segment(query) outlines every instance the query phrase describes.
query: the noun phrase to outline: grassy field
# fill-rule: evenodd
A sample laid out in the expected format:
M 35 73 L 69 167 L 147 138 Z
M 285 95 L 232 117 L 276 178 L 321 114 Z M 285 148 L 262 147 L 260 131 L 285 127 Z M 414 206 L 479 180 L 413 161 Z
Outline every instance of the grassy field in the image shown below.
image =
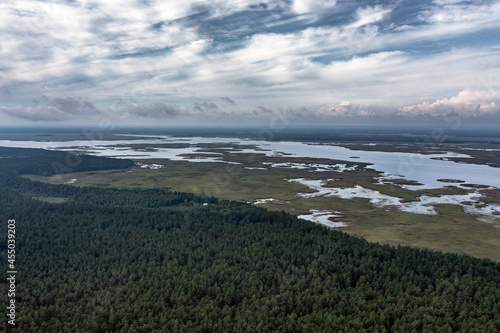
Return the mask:
M 341 173 L 332 171 L 322 172 L 311 172 L 307 170 L 272 168 L 265 170 L 248 170 L 237 164 L 215 163 L 196 163 L 184 161 L 149 160 L 140 162 L 163 164 L 164 168 L 153 170 L 136 167 L 128 170 L 75 173 L 50 177 L 28 176 L 32 179 L 61 184 L 76 178 L 75 186 L 100 186 L 146 188 L 161 188 L 216 196 L 220 198 L 251 202 L 257 199 L 273 198 L 275 201 L 261 205 L 272 210 L 283 210 L 295 215 L 305 214 L 314 209 L 341 212 L 341 220 L 350 226 L 341 230 L 351 234 L 361 236 L 370 241 L 394 245 L 400 244 L 489 258 L 500 261 L 500 229 L 497 224 L 480 222 L 476 220 L 478 216 L 464 213 L 461 207 L 454 205 L 438 205 L 438 215 L 425 215 L 402 212 L 394 208 L 378 208 L 370 204 L 368 199 L 357 198 L 351 199 L 344 199 L 333 197 L 324 197 L 302 198 L 295 194 L 314 191 L 299 183 L 286 181 L 295 178 L 320 179 L 335 179 L 329 186 L 344 187 L 352 187 L 356 184 L 410 201 L 421 195 L 464 194 L 467 190 L 452 186 L 438 190 L 410 191 L 397 186 L 373 184 L 377 173 L 371 169 Z M 486 201 L 499 203 L 500 190 L 487 190 L 488 196 Z

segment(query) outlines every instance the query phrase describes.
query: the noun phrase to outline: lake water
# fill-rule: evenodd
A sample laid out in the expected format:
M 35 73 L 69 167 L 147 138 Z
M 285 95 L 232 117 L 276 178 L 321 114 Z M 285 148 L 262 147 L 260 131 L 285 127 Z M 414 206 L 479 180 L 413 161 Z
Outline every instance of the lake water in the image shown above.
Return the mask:
M 353 150 L 343 147 L 332 145 L 320 145 L 297 142 L 279 142 L 251 140 L 236 138 L 214 138 L 194 137 L 182 138 L 156 135 L 154 139 L 137 136 L 137 140 L 93 141 L 20 141 L 0 140 L 0 146 L 11 147 L 37 148 L 78 151 L 94 155 L 120 158 L 186 160 L 193 162 L 221 162 L 220 158 L 214 157 L 214 153 L 206 153 L 207 157 L 199 156 L 195 159 L 181 155 L 188 154 L 201 154 L 199 144 L 208 143 L 253 145 L 258 149 L 246 148 L 235 153 L 265 154 L 269 156 L 280 156 L 324 158 L 371 164 L 369 168 L 382 172 L 389 177 L 402 177 L 424 184 L 419 186 L 410 186 L 411 189 L 434 188 L 440 188 L 451 184 L 437 181 L 440 179 L 458 179 L 467 183 L 485 185 L 500 188 L 500 169 L 484 165 L 466 164 L 445 160 L 451 157 L 469 157 L 453 153 L 425 155 L 413 153 L 385 152 Z M 152 151 L 146 150 L 133 149 L 130 144 L 176 144 L 185 143 L 191 146 L 184 148 L 156 148 Z M 433 158 L 440 158 L 444 160 L 437 160 Z

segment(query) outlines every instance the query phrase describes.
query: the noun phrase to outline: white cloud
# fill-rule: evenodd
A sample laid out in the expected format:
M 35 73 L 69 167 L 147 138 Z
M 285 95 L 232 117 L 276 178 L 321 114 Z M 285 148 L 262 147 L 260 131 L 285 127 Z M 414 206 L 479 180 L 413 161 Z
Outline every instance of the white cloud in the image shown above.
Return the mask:
M 353 104 L 348 101 L 342 101 L 341 103 L 335 104 L 325 105 L 318 109 L 316 113 L 315 112 L 316 117 L 340 117 L 344 118 L 355 117 L 363 117 L 374 116 L 375 112 L 365 109 L 369 106 L 360 104 Z
M 385 8 L 381 8 L 383 7 L 377 5 L 372 7 L 359 8 L 356 12 L 357 20 L 346 27 L 351 28 L 358 28 L 367 25 L 377 23 L 385 18 L 391 13 L 391 9 Z
M 434 8 L 424 13 L 421 18 L 428 22 L 443 23 L 456 23 L 462 22 L 481 23 L 485 24 L 498 19 L 500 15 L 500 7 L 498 3 L 494 4 L 474 4 L 462 2 L 459 3 L 447 4 L 443 6 Z
M 227 54 L 233 62 L 248 63 L 255 63 L 267 60 L 273 60 L 279 57 L 302 56 L 310 59 L 317 56 L 321 56 L 326 54 L 342 56 L 346 56 L 346 51 L 360 43 L 367 42 L 376 35 L 377 28 L 372 29 L 368 28 L 346 30 L 341 28 L 333 27 L 310 27 L 303 30 L 292 33 L 282 34 L 274 33 L 256 34 L 250 38 L 245 48 Z
M 466 0 L 433 0 L 433 3 L 439 5 L 439 6 L 452 4 L 463 3 L 468 1 Z
M 353 72 L 364 72 L 368 69 L 383 70 L 384 66 L 388 66 L 393 65 L 400 64 L 405 61 L 406 57 L 405 53 L 401 51 L 393 51 L 389 52 L 385 52 L 373 53 L 368 55 L 364 57 L 358 57 L 356 56 L 351 59 L 347 61 L 332 62 L 328 67 L 333 71 L 338 73 L 343 72 L 349 72 L 350 74 Z
M 500 100 L 500 91 L 476 90 L 464 89 L 454 97 L 440 99 L 433 102 L 424 102 L 420 104 L 406 106 L 399 109 L 397 115 L 412 116 L 444 116 L 450 114 L 457 114 L 466 117 L 475 117 L 495 114 L 500 113 L 500 105 L 498 104 Z
M 19 106 L 4 108 L 2 112 L 34 119 L 59 117 L 73 119 L 80 115 L 62 110 L 55 102 L 36 106 L 25 106 L 35 96 L 84 96 L 91 99 L 105 113 L 114 99 L 124 99 L 137 106 L 126 109 L 126 114 L 146 118 L 148 113 L 157 117 L 174 115 L 173 109 L 163 108 L 161 103 L 175 106 L 184 115 L 198 103 L 201 109 L 205 101 L 220 101 L 220 96 L 228 96 L 239 102 L 235 106 L 226 99 L 214 113 L 223 114 L 228 107 L 235 112 L 249 112 L 256 105 L 279 108 L 285 105 L 303 105 L 315 110 L 323 104 L 325 116 L 356 112 L 380 112 L 374 105 L 390 105 L 395 109 L 407 105 L 415 110 L 433 109 L 459 103 L 451 98 L 442 98 L 462 90 L 481 91 L 475 85 L 487 85 L 490 90 L 498 90 L 500 49 L 493 47 L 494 40 L 479 40 L 470 48 L 454 43 L 462 35 L 500 27 L 500 2 L 440 0 L 420 6 L 412 15 L 421 19 L 418 24 L 390 14 L 398 7 L 398 13 L 407 14 L 398 2 L 358 7 L 352 2 L 320 0 L 273 1 L 269 0 L 193 0 L 141 1 L 133 0 L 45 1 L 17 0 L 0 3 L 0 87 L 10 87 L 11 95 L 2 99 L 1 104 Z M 475 104 L 481 112 L 495 108 L 499 101 L 485 97 L 484 101 L 460 102 L 464 105 Z M 344 100 L 350 101 L 349 105 L 337 104 Z M 213 28 L 215 20 L 221 25 Z
M 482 30 L 500 28 L 500 2 L 496 1 L 489 2 L 479 1 L 437 1 L 436 5 L 427 10 L 423 11 L 419 14 L 419 19 L 425 23 L 424 27 L 413 34 L 414 37 L 421 38 L 435 38 L 455 36 L 466 33 L 470 33 Z
M 431 46 L 437 49 L 449 47 L 453 45 L 455 39 L 459 39 L 463 35 L 474 33 L 480 31 L 500 28 L 500 2 L 464 1 L 455 5 L 431 6 L 427 9 L 418 12 L 418 17 L 421 23 L 417 25 L 410 25 L 404 24 L 398 25 L 393 23 L 389 25 L 384 29 L 380 29 L 365 38 L 362 43 L 357 43 L 358 51 L 364 52 L 376 49 L 400 48 L 411 47 L 417 43 L 437 43 Z M 389 17 L 393 21 L 397 21 L 397 17 Z
M 228 16 L 236 12 L 246 10 L 261 10 L 266 9 L 273 10 L 285 7 L 286 1 L 280 0 L 214 0 L 210 1 L 196 0 L 154 0 L 149 2 L 150 13 L 156 21 L 174 21 L 185 17 L 191 15 L 202 13 L 211 17 L 221 17 Z M 112 7 L 117 8 L 114 4 Z
M 321 12 L 332 8 L 336 5 L 337 1 L 335 0 L 294 0 L 292 7 L 295 12 L 299 14 L 317 13 L 321 13 Z

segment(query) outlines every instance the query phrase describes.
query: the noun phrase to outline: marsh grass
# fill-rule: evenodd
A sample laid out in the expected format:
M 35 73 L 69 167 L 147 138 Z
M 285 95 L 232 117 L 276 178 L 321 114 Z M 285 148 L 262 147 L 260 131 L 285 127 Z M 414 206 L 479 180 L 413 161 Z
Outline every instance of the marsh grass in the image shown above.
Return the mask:
M 252 202 L 257 199 L 272 198 L 277 200 L 260 205 L 271 210 L 282 210 L 295 215 L 305 214 L 314 209 L 319 210 L 338 211 L 342 212 L 342 222 L 348 223 L 349 227 L 340 229 L 350 234 L 361 236 L 372 242 L 394 245 L 408 245 L 421 248 L 428 248 L 441 251 L 467 254 L 477 257 L 485 257 L 500 261 L 500 229 L 496 224 L 479 222 L 476 215 L 464 213 L 462 207 L 455 205 L 436 205 L 438 215 L 425 215 L 402 212 L 393 207 L 378 208 L 369 203 L 369 199 L 358 198 L 344 199 L 333 197 L 318 197 L 306 198 L 298 197 L 296 193 L 310 193 L 315 191 L 300 183 L 286 181 L 295 178 L 320 179 L 335 179 L 326 184 L 331 187 L 350 187 L 357 185 L 379 191 L 384 194 L 402 198 L 407 201 L 412 201 L 422 194 L 433 196 L 457 194 L 464 194 L 468 190 L 454 186 L 448 186 L 440 189 L 413 191 L 392 185 L 376 185 L 377 172 L 371 169 L 341 173 L 332 171 L 322 172 L 285 168 L 268 168 L 268 170 L 249 170 L 240 165 L 213 162 L 209 163 L 196 163 L 185 161 L 151 160 L 141 160 L 142 163 L 151 163 L 164 164 L 164 168 L 156 170 L 138 168 L 93 172 L 74 173 L 50 177 L 28 176 L 32 180 L 60 184 L 76 178 L 75 186 L 102 186 L 140 188 L 167 188 L 172 190 L 211 195 L 224 199 Z M 500 190 L 486 190 L 487 202 L 499 202 Z

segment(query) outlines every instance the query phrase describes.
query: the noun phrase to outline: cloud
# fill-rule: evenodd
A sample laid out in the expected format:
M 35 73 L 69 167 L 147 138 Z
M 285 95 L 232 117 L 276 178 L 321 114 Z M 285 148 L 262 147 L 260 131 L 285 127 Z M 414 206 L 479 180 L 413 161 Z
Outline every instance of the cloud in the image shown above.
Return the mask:
M 428 22 L 445 23 L 470 22 L 481 22 L 484 24 L 490 21 L 498 19 L 500 12 L 500 4 L 494 2 L 490 3 L 487 3 L 475 1 L 436 1 L 437 6 L 429 10 L 423 12 L 420 16 L 420 18 Z
M 346 117 L 363 116 L 362 111 L 380 113 L 385 105 L 392 110 L 397 109 L 431 113 L 455 105 L 450 96 L 462 90 L 481 91 L 474 85 L 485 84 L 497 91 L 500 74 L 499 50 L 495 33 L 500 27 L 500 3 L 496 1 L 479 1 L 440 0 L 417 2 L 394 0 L 367 2 L 320 0 L 220 0 L 209 1 L 189 0 L 131 0 L 55 1 L 16 0 L 0 2 L 0 61 L 0 100 L 1 112 L 32 121 L 68 119 L 75 122 L 89 115 L 107 116 L 116 100 L 134 96 L 129 106 L 122 109 L 124 115 L 150 121 L 164 117 L 200 117 L 225 116 L 230 108 L 236 122 L 238 115 L 251 118 L 254 111 L 259 118 L 271 113 L 253 108 L 258 104 L 282 115 L 317 117 L 314 112 L 299 111 L 302 105 L 308 110 L 320 110 L 321 117 Z M 494 109 L 499 100 L 486 98 L 459 104 L 480 112 Z M 51 97 L 49 101 L 38 98 L 38 104 L 27 105 L 27 101 L 43 94 L 50 96 L 81 96 L 86 98 Z
M 182 108 L 177 106 L 159 102 L 160 103 L 156 103 L 147 105 L 139 105 L 134 103 L 130 103 L 120 106 L 118 109 L 119 112 L 124 112 L 131 116 L 136 116 L 146 118 L 150 118 L 159 119 L 175 117 L 185 113 L 185 110 Z
M 320 13 L 332 8 L 336 5 L 337 1 L 335 0 L 294 0 L 292 5 L 292 9 L 299 14 Z
M 356 71 L 375 70 L 382 69 L 382 71 L 384 67 L 391 67 L 404 62 L 408 59 L 405 53 L 401 51 L 394 51 L 390 52 L 384 52 L 372 53 L 367 55 L 363 57 L 358 57 L 356 56 L 351 59 L 347 61 L 343 61 L 333 62 L 327 66 L 333 71 L 340 72 L 351 72 Z
M 59 121 L 71 119 L 72 115 L 66 113 L 60 110 L 55 107 L 46 105 L 29 106 L 17 105 L 19 106 L 9 107 L 0 106 L 0 112 L 7 115 L 17 118 L 34 121 Z
M 338 117 L 342 118 L 355 117 L 364 117 L 373 116 L 376 114 L 372 111 L 365 110 L 366 106 L 359 104 L 353 104 L 347 101 L 342 101 L 341 103 L 335 104 L 326 105 L 320 108 L 315 114 L 315 116 L 320 118 L 329 117 Z
M 387 17 L 390 12 L 391 14 L 391 9 L 385 8 L 381 8 L 383 7 L 377 5 L 372 7 L 358 8 L 356 12 L 357 20 L 346 27 L 349 28 L 358 28 L 367 25 L 376 23 L 382 20 Z
M 57 108 L 62 111 L 69 114 L 84 114 L 95 113 L 97 110 L 95 106 L 90 102 L 86 100 L 77 100 L 69 97 L 67 98 L 56 98 L 50 103 Z
M 253 108 L 252 113 L 254 115 L 264 115 L 268 116 L 274 112 L 276 112 L 276 111 L 264 106 L 257 106 Z
M 418 116 L 424 116 L 439 117 L 451 114 L 456 114 L 465 117 L 477 117 L 500 114 L 500 105 L 498 104 L 500 100 L 500 91 L 476 90 L 467 89 L 460 92 L 458 95 L 448 98 L 439 99 L 434 102 L 424 102 L 419 104 L 400 107 L 396 115 L 413 117 Z
M 226 103 L 229 104 L 234 105 L 236 104 L 235 101 L 227 97 L 221 97 L 220 99 Z
M 205 112 L 216 111 L 218 110 L 218 106 L 215 103 L 211 102 L 206 102 L 200 103 L 196 102 L 195 104 L 194 102 L 194 109 L 201 112 Z
M 93 103 L 85 99 L 76 99 L 71 97 L 50 99 L 45 96 L 42 96 L 34 101 L 37 105 L 33 106 L 19 105 L 11 107 L 0 106 L 0 112 L 16 118 L 31 120 L 63 121 L 73 119 L 77 119 L 81 116 L 89 116 L 98 114 L 101 111 L 95 107 Z
M 253 120 L 259 120 L 262 122 L 268 123 L 276 127 L 278 123 L 280 126 L 289 124 L 295 120 L 303 121 L 305 119 L 310 119 L 314 118 L 314 113 L 305 107 L 291 106 L 282 107 L 270 106 L 255 106 L 251 111 L 247 111 L 235 113 L 233 112 L 232 114 L 235 118 L 243 115 L 248 118 L 253 118 Z
M 0 87 L 0 94 L 7 97 L 11 97 L 12 95 L 12 93 L 9 87 L 7 86 L 3 86 L 5 87 Z

